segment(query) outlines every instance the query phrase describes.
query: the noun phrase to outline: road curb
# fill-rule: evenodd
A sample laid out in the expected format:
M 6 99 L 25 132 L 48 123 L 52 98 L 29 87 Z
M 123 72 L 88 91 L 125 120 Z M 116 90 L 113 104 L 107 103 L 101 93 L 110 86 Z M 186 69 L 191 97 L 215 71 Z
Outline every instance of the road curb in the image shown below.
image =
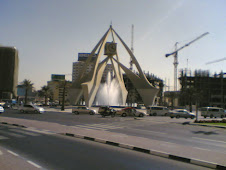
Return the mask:
M 219 165 L 215 163 L 196 159 L 183 157 L 175 155 L 173 155 L 169 153 L 161 152 L 162 151 L 151 150 L 134 146 L 122 143 L 119 143 L 102 139 L 85 136 L 79 134 L 79 135 L 68 133 L 61 133 L 61 135 L 63 135 L 73 137 L 77 137 L 79 138 L 88 140 L 93 141 L 100 143 L 109 144 L 107 145 L 115 146 L 119 147 L 136 151 L 149 154 L 166 158 L 170 159 L 184 162 L 193 164 L 210 168 L 222 170 L 226 170 L 226 166 L 222 165 Z
M 15 126 L 24 128 L 28 128 L 27 127 L 22 125 L 16 124 L 12 124 L 5 122 L 0 122 L 2 124 Z

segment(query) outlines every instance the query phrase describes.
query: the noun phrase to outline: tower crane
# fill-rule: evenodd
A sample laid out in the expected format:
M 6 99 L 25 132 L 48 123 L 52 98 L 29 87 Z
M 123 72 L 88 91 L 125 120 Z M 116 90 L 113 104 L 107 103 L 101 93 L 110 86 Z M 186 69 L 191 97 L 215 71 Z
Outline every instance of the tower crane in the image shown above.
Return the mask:
M 203 34 L 198 37 L 190 42 L 179 48 L 177 48 L 177 46 L 178 42 L 175 43 L 175 51 L 171 53 L 165 55 L 165 57 L 170 57 L 168 56 L 174 55 L 174 64 L 173 62 L 174 66 L 174 91 L 177 91 L 177 67 L 179 63 L 178 62 L 178 52 L 184 48 L 188 46 L 196 41 L 200 39 L 210 33 L 208 32 L 207 32 Z
M 223 61 L 226 60 L 226 57 L 223 58 L 209 62 L 206 63 L 207 65 L 210 64 Z

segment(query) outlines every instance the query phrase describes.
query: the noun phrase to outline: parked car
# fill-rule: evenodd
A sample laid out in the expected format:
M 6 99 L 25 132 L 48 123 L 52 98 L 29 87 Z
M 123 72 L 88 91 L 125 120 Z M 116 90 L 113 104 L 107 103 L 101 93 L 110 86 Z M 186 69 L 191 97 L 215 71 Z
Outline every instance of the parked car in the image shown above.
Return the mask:
M 72 113 L 77 114 L 77 115 L 81 113 L 86 113 L 92 115 L 96 114 L 96 110 L 91 109 L 85 106 L 74 106 L 72 109 Z
M 3 113 L 4 111 L 4 109 L 1 105 L 0 107 L 0 113 Z
M 169 109 L 167 107 L 163 106 L 150 106 L 148 107 L 147 108 L 147 114 L 151 116 L 167 116 L 169 113 Z
M 185 118 L 187 119 L 188 118 L 194 119 L 195 118 L 195 114 L 186 110 L 187 109 L 174 109 L 176 110 L 169 111 L 170 117 L 172 118 L 176 117 L 177 118 L 182 118 L 180 117 Z
M 117 111 L 112 108 L 108 106 L 103 106 L 99 107 L 99 108 L 98 112 L 103 116 L 101 117 L 109 116 L 114 117 L 116 113 L 116 112 Z
M 211 118 L 215 117 L 215 118 L 219 117 L 222 118 L 226 117 L 226 114 L 223 108 L 215 107 L 202 107 L 201 109 L 200 107 L 201 115 L 202 116 L 205 118 L 209 117 Z
M 121 117 L 132 116 L 137 116 L 142 117 L 146 116 L 146 113 L 142 112 L 139 111 L 132 107 L 127 107 L 125 108 L 124 108 L 118 111 L 116 111 L 116 114 L 123 116 Z
M 33 113 L 39 113 L 40 114 L 45 112 L 44 108 L 34 105 L 22 105 L 24 106 L 20 106 L 19 111 L 22 113 L 30 113 L 28 112 Z

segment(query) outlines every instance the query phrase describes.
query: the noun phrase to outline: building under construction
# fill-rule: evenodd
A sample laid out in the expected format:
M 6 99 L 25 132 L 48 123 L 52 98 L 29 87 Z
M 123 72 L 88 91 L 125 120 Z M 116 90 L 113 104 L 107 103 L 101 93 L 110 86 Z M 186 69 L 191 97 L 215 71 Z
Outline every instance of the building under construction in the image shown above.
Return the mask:
M 224 76 L 226 73 L 221 72 L 220 74 L 215 73 L 214 75 L 210 75 L 209 71 L 199 70 L 194 71 L 193 74 L 190 70 L 184 69 L 186 70 L 181 70 L 180 73 L 179 79 L 181 86 L 180 100 L 180 104 L 181 106 L 190 105 L 194 105 L 198 104 L 199 107 L 212 106 L 214 106 L 226 108 L 226 77 Z

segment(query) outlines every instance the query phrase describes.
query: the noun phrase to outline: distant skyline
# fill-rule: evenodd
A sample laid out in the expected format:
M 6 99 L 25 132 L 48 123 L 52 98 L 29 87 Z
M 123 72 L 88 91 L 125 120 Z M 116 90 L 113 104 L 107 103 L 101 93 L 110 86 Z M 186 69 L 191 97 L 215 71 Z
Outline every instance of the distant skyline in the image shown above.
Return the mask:
M 19 83 L 26 79 L 32 80 L 37 91 L 51 79 L 51 74 L 72 74 L 72 63 L 77 61 L 78 53 L 90 53 L 94 47 L 112 23 L 113 27 L 130 48 L 131 46 L 131 26 L 134 25 L 134 53 L 143 70 L 159 77 L 164 80 L 170 80 L 170 86 L 173 86 L 173 81 L 174 69 L 172 56 L 166 58 L 165 54 L 173 52 L 175 43 L 179 42 L 178 47 L 180 47 L 196 38 L 206 32 L 211 33 L 177 53 L 179 61 L 178 70 L 188 68 L 193 71 L 197 69 L 208 70 L 213 74 L 216 72 L 225 71 L 226 60 L 206 65 L 206 63 L 226 57 L 226 0 L 153 0 L 149 1 L 145 0 L 123 0 L 119 1 L 111 0 L 69 0 L 65 1 L 57 0 L 42 1 L 26 0 L 1 0 L 0 5 L 0 45 L 5 46 L 15 46 L 19 52 Z M 119 53 L 120 61 L 129 67 L 129 58 L 123 49 L 119 46 Z M 71 75 L 67 75 L 66 78 L 71 80 Z

